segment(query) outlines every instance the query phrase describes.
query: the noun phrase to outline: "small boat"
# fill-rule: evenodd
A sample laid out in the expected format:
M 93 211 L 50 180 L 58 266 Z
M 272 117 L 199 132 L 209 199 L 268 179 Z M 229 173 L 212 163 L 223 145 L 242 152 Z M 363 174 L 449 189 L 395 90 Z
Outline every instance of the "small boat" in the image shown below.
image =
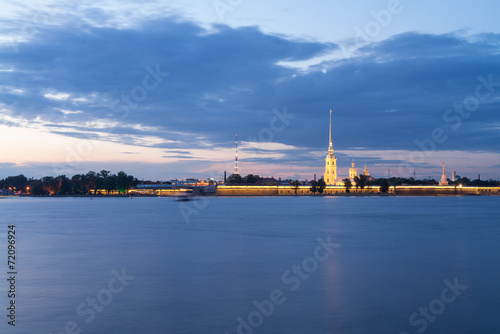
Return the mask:
M 178 201 L 188 201 L 193 200 L 193 195 L 186 193 L 184 194 L 180 194 L 175 196 L 175 200 Z

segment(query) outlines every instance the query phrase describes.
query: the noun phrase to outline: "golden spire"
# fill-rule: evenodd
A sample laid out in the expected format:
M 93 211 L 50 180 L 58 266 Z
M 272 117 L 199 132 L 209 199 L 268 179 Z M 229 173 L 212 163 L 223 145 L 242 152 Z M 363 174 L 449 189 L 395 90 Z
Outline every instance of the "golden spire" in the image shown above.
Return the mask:
M 331 123 L 331 119 L 332 109 L 330 109 L 330 124 L 329 139 L 329 146 L 332 146 L 332 134 Z
M 329 140 L 329 146 L 328 153 L 330 156 L 333 155 L 333 151 L 332 138 L 332 123 L 331 119 L 332 109 L 330 109 L 330 123 Z

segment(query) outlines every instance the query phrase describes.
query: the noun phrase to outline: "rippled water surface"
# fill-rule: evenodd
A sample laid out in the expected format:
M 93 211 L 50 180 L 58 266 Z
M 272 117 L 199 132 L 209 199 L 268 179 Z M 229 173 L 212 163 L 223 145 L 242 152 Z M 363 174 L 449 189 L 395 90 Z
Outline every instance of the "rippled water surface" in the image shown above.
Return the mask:
M 7 270 L 7 226 L 14 223 L 17 231 L 16 266 L 16 328 L 7 325 L 8 285 L 4 278 L 0 284 L 0 333 L 222 333 L 435 333 L 500 333 L 498 314 L 500 307 L 500 197 L 253 197 L 249 198 L 212 198 L 190 202 L 179 202 L 162 198 L 0 198 L 0 277 L 5 277 Z

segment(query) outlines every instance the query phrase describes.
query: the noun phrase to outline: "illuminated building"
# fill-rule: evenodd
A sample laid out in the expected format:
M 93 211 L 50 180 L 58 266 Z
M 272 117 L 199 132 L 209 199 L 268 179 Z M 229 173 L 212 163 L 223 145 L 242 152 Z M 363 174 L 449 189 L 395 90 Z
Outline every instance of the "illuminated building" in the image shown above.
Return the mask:
M 447 178 L 447 174 L 445 170 L 445 164 L 443 160 L 442 174 L 441 181 L 439 183 L 440 186 L 447 186 L 448 184 Z
M 353 160 L 352 163 L 351 168 L 349 168 L 349 177 L 351 180 L 351 181 L 358 175 L 357 172 L 357 168 L 355 168 L 355 164 Z
M 332 110 L 330 110 L 330 124 L 329 141 L 329 145 L 328 154 L 325 159 L 325 165 L 324 180 L 327 185 L 334 185 L 337 180 L 337 160 L 334 154 L 333 150 L 332 139 L 332 135 L 331 116 Z

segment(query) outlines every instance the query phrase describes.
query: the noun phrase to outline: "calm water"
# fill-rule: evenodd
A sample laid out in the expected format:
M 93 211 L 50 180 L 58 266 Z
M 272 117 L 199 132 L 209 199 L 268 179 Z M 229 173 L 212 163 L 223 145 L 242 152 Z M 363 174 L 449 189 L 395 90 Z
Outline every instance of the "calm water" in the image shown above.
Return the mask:
M 500 285 L 500 197 L 418 197 L 364 198 L 259 197 L 255 198 L 211 198 L 207 201 L 178 203 L 166 198 L 32 198 L 0 199 L 0 285 L 1 333 L 65 333 L 104 333 L 347 333 L 499 333 Z M 8 224 L 15 224 L 17 229 L 17 317 L 15 330 L 7 325 L 6 237 Z

